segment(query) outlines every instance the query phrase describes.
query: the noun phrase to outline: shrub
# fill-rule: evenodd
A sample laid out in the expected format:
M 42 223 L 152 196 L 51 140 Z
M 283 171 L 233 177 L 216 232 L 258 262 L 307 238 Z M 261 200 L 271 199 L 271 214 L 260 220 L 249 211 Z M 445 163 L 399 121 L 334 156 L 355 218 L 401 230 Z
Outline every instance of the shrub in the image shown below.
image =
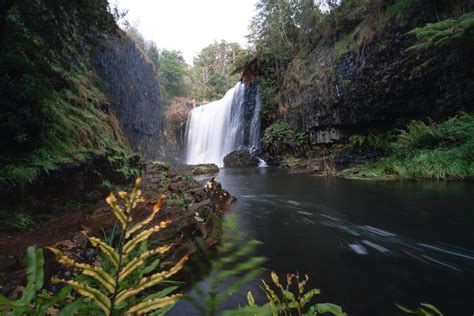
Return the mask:
M 272 124 L 266 129 L 262 138 L 262 145 L 263 150 L 271 155 L 277 156 L 289 153 L 293 154 L 296 156 L 304 156 L 310 145 L 309 137 L 304 133 L 293 129 L 289 124 L 282 122 Z

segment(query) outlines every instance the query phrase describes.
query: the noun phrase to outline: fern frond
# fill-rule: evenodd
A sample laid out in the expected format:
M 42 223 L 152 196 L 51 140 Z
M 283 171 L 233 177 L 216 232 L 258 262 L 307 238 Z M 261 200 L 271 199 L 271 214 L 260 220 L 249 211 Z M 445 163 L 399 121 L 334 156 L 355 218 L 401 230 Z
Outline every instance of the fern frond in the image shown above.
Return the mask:
M 101 250 L 106 257 L 110 260 L 113 265 L 117 268 L 119 263 L 119 256 L 115 249 L 108 245 L 100 239 L 95 237 L 90 237 L 86 235 L 86 236 L 93 246 Z
M 57 261 L 62 264 L 65 265 L 73 266 L 79 269 L 83 270 L 83 274 L 89 276 L 93 278 L 103 285 L 110 293 L 114 293 L 116 283 L 113 277 L 101 268 L 92 266 L 88 264 L 80 263 L 77 262 L 64 255 L 61 251 L 55 248 L 51 247 L 46 248 L 54 254 L 55 254 Z
M 321 293 L 319 289 L 312 289 L 312 290 L 304 294 L 300 301 L 299 300 L 300 305 L 304 307 L 306 304 L 310 302 L 314 295 L 318 295 Z
M 279 304 L 281 303 L 279 298 L 278 297 L 275 293 L 264 280 L 261 280 L 264 286 L 264 291 L 266 295 L 270 302 L 278 302 Z
M 125 278 L 139 267 L 144 264 L 146 259 L 151 256 L 157 254 L 163 254 L 170 250 L 173 246 L 175 244 L 172 244 L 164 246 L 143 253 L 143 254 L 132 259 L 121 271 L 119 275 L 119 281 L 121 281 L 125 279 Z
M 157 225 L 147 230 L 141 232 L 136 236 L 125 244 L 123 248 L 123 252 L 125 256 L 135 249 L 136 246 L 143 241 L 147 240 L 151 235 L 157 232 L 161 229 L 166 227 L 172 222 L 170 221 L 162 221 Z
M 305 280 L 304 280 L 300 282 L 299 281 L 298 279 L 298 290 L 301 295 L 304 291 L 304 289 L 306 284 L 309 280 L 309 276 L 307 275 L 305 275 Z
M 166 306 L 171 304 L 175 304 L 177 301 L 182 295 L 183 294 L 175 294 L 175 295 L 159 298 L 154 299 L 142 302 L 131 307 L 126 313 L 126 315 L 141 315 Z
M 77 291 L 83 296 L 92 299 L 96 303 L 98 307 L 102 309 L 107 316 L 110 312 L 111 303 L 108 297 L 99 290 L 92 287 L 88 285 L 72 280 L 68 281 L 64 280 L 59 280 L 62 282 L 68 284 Z
M 138 223 L 127 231 L 125 238 L 128 239 L 131 235 L 139 230 L 152 221 L 155 217 L 158 212 L 161 208 L 162 201 L 163 202 L 166 198 L 165 194 L 160 196 L 160 197 L 154 206 L 152 212 L 147 218 L 142 221 Z
M 122 208 L 119 205 L 117 199 L 113 193 L 109 193 L 111 194 L 106 198 L 106 202 L 110 205 L 112 209 L 114 214 L 120 223 L 122 227 L 123 230 L 125 230 L 127 223 L 127 217 L 124 212 Z
M 251 292 L 252 291 L 248 291 L 247 296 L 248 305 L 251 307 L 256 307 L 255 300 Z
M 160 272 L 147 277 L 142 278 L 139 283 L 138 287 L 122 291 L 117 295 L 116 300 L 116 304 L 119 304 L 128 298 L 136 295 L 148 288 L 153 286 L 175 274 L 181 270 L 188 258 L 186 255 L 181 260 L 168 271 Z

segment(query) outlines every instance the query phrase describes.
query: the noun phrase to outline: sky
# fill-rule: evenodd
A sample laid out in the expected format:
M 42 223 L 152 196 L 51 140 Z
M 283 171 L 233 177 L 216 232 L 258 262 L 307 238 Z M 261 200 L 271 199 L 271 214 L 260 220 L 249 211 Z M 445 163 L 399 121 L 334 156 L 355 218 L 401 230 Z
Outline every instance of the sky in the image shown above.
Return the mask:
M 128 9 L 127 19 L 131 24 L 136 26 L 146 39 L 154 41 L 159 48 L 181 51 L 188 64 L 192 64 L 193 57 L 199 53 L 203 48 L 217 40 L 223 39 L 229 42 L 237 42 L 246 48 L 245 36 L 248 32 L 248 26 L 251 18 L 254 14 L 256 0 L 110 0 L 112 4 L 116 1 L 120 9 Z

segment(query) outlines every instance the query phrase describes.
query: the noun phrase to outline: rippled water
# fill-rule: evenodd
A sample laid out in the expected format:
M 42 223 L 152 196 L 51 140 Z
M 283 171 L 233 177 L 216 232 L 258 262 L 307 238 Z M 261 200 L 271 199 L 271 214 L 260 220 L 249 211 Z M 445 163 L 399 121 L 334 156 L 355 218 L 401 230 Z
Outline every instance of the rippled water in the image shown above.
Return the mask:
M 270 258 L 265 267 L 281 274 L 298 271 L 311 277 L 311 286 L 321 289 L 320 301 L 329 301 L 340 305 L 352 315 L 399 315 L 394 303 L 414 306 L 421 302 L 433 303 L 448 315 L 473 315 L 474 308 L 474 183 L 406 182 L 388 182 L 354 181 L 340 179 L 284 174 L 270 168 L 249 169 L 221 169 L 218 179 L 226 190 L 238 198 L 238 202 L 231 211 L 237 214 L 242 230 L 250 237 L 264 242 L 257 254 Z M 186 303 L 180 303 L 171 313 L 175 315 L 194 314 L 193 309 Z M 227 306 L 245 303 L 244 293 L 234 296 Z M 259 285 L 257 281 L 247 285 L 246 289 L 258 290 Z

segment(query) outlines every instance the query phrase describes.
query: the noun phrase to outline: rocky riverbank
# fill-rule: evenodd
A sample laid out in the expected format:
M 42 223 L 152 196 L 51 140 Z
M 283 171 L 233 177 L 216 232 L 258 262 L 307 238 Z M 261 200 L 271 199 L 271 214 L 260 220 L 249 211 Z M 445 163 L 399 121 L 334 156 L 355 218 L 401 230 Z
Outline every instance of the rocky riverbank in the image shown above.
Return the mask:
M 203 247 L 211 247 L 218 242 L 220 234 L 220 218 L 227 206 L 235 200 L 230 194 L 222 189 L 220 185 L 212 179 L 206 179 L 200 182 L 192 179 L 192 168 L 170 166 L 166 164 L 147 162 L 144 166 L 141 187 L 145 201 L 137 207 L 137 219 L 148 214 L 155 202 L 163 195 L 168 196 L 155 221 L 171 220 L 172 224 L 160 233 L 156 238 L 173 242 L 175 246 L 164 262 L 172 265 L 175 259 L 185 254 L 190 256 Z M 95 254 L 80 231 L 85 231 L 92 235 L 112 235 L 115 218 L 105 201 L 103 195 L 95 201 L 84 204 L 79 203 L 77 208 L 60 212 L 46 213 L 36 218 L 42 221 L 30 229 L 21 231 L 4 229 L 0 230 L 0 248 L 2 252 L 0 258 L 0 269 L 2 273 L 0 281 L 0 293 L 11 294 L 25 279 L 24 255 L 28 246 L 34 245 L 41 247 L 53 245 L 71 254 L 71 256 L 79 261 L 90 262 L 94 260 Z M 57 267 L 51 255 L 46 254 L 46 276 L 56 273 Z M 129 190 L 129 185 L 114 187 L 114 190 Z

